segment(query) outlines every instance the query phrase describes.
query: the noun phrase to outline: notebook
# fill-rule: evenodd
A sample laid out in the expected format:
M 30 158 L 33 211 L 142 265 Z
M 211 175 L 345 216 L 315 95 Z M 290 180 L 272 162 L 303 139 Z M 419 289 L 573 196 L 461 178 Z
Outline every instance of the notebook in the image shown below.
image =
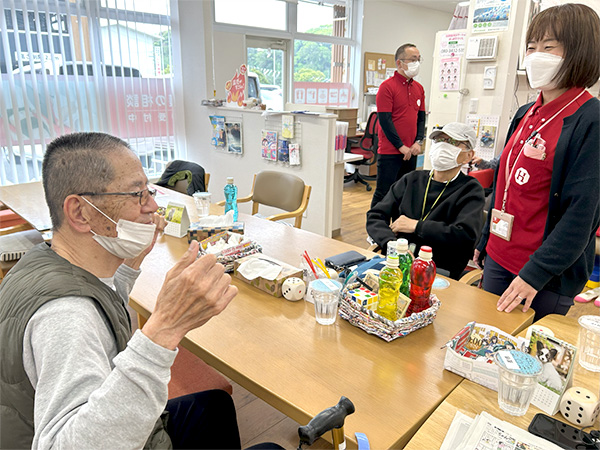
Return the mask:
M 36 230 L 28 230 L 14 233 L 6 235 L 0 236 L 0 261 L 4 262 L 17 260 L 21 258 L 26 252 L 37 244 L 43 242 L 44 240 L 41 233 Z

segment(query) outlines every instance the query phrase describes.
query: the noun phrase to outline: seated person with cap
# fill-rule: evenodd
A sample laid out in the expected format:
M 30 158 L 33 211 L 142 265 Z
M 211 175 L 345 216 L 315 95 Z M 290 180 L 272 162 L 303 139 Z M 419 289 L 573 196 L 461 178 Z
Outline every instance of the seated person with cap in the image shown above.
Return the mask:
M 448 271 L 452 278 L 459 278 L 473 253 L 483 222 L 484 191 L 477 180 L 460 172 L 461 166 L 473 158 L 476 135 L 473 129 L 466 124 L 453 122 L 431 133 L 432 144 L 429 153 L 433 170 L 414 171 L 407 174 L 391 186 L 386 196 L 367 213 L 367 231 L 370 237 L 385 251 L 388 241 L 404 238 L 416 245 L 415 254 L 423 244 L 433 247 L 433 258 L 438 268 Z

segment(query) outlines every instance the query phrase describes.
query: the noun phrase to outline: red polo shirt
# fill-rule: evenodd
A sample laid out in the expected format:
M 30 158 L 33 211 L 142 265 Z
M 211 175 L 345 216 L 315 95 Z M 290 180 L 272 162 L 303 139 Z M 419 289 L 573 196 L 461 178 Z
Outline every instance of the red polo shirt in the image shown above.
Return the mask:
M 425 100 L 424 89 L 422 85 L 412 79 L 408 79 L 396 71 L 393 77 L 386 80 L 380 85 L 376 98 L 377 112 L 391 112 L 394 125 L 398 134 L 404 145 L 409 147 L 414 143 L 417 132 L 417 123 L 418 111 L 425 111 Z M 388 141 L 378 122 L 378 133 L 379 141 L 378 152 L 381 154 L 391 154 L 396 155 L 400 154 L 399 150 Z
M 508 173 L 512 172 L 507 195 L 506 212 L 514 216 L 511 240 L 507 241 L 490 233 L 486 249 L 491 258 L 513 274 L 518 274 L 534 252 L 541 246 L 548 213 L 549 197 L 555 150 L 563 125 L 563 120 L 577 111 L 580 106 L 592 97 L 588 92 L 584 93 L 541 129 L 539 136 L 545 140 L 546 158 L 541 160 L 526 156 L 521 150 L 530 135 L 581 93 L 583 88 L 572 88 L 553 101 L 542 106 L 541 95 L 523 118 L 503 150 L 499 165 L 494 208 L 501 210 L 506 183 L 507 163 L 508 158 Z

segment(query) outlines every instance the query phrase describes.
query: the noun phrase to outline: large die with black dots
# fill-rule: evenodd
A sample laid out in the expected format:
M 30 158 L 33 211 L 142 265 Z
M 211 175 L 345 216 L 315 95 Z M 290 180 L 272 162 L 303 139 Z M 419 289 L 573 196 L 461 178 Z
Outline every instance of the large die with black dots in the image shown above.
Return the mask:
M 588 389 L 580 387 L 572 387 L 563 394 L 560 405 L 560 411 L 565 418 L 570 422 L 579 427 L 589 427 L 595 422 L 600 412 L 600 404 L 596 395 Z

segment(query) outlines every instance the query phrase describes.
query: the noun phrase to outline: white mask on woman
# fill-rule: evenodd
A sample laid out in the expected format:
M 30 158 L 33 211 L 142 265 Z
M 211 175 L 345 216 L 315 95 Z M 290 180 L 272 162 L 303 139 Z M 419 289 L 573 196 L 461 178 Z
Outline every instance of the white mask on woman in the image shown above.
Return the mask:
M 419 61 L 415 61 L 406 64 L 408 68 L 404 70 L 405 75 L 409 78 L 413 78 L 418 75 L 420 67 L 420 63 Z
M 116 225 L 117 237 L 100 236 L 92 230 L 90 230 L 93 235 L 93 239 L 101 245 L 106 250 L 113 255 L 123 259 L 135 258 L 151 245 L 154 238 L 156 224 L 146 224 L 134 222 L 123 219 L 119 219 L 118 223 L 113 220 L 98 208 L 82 196 L 82 198 L 88 203 L 109 220 Z
M 460 165 L 457 161 L 458 157 L 463 150 L 446 142 L 433 142 L 430 148 L 429 155 L 433 169 L 437 171 L 446 171 L 457 167 Z
M 563 57 L 549 53 L 541 52 L 535 52 L 528 55 L 524 58 L 524 63 L 528 79 L 530 84 L 533 89 L 553 89 L 557 86 L 553 81 L 563 63 Z

